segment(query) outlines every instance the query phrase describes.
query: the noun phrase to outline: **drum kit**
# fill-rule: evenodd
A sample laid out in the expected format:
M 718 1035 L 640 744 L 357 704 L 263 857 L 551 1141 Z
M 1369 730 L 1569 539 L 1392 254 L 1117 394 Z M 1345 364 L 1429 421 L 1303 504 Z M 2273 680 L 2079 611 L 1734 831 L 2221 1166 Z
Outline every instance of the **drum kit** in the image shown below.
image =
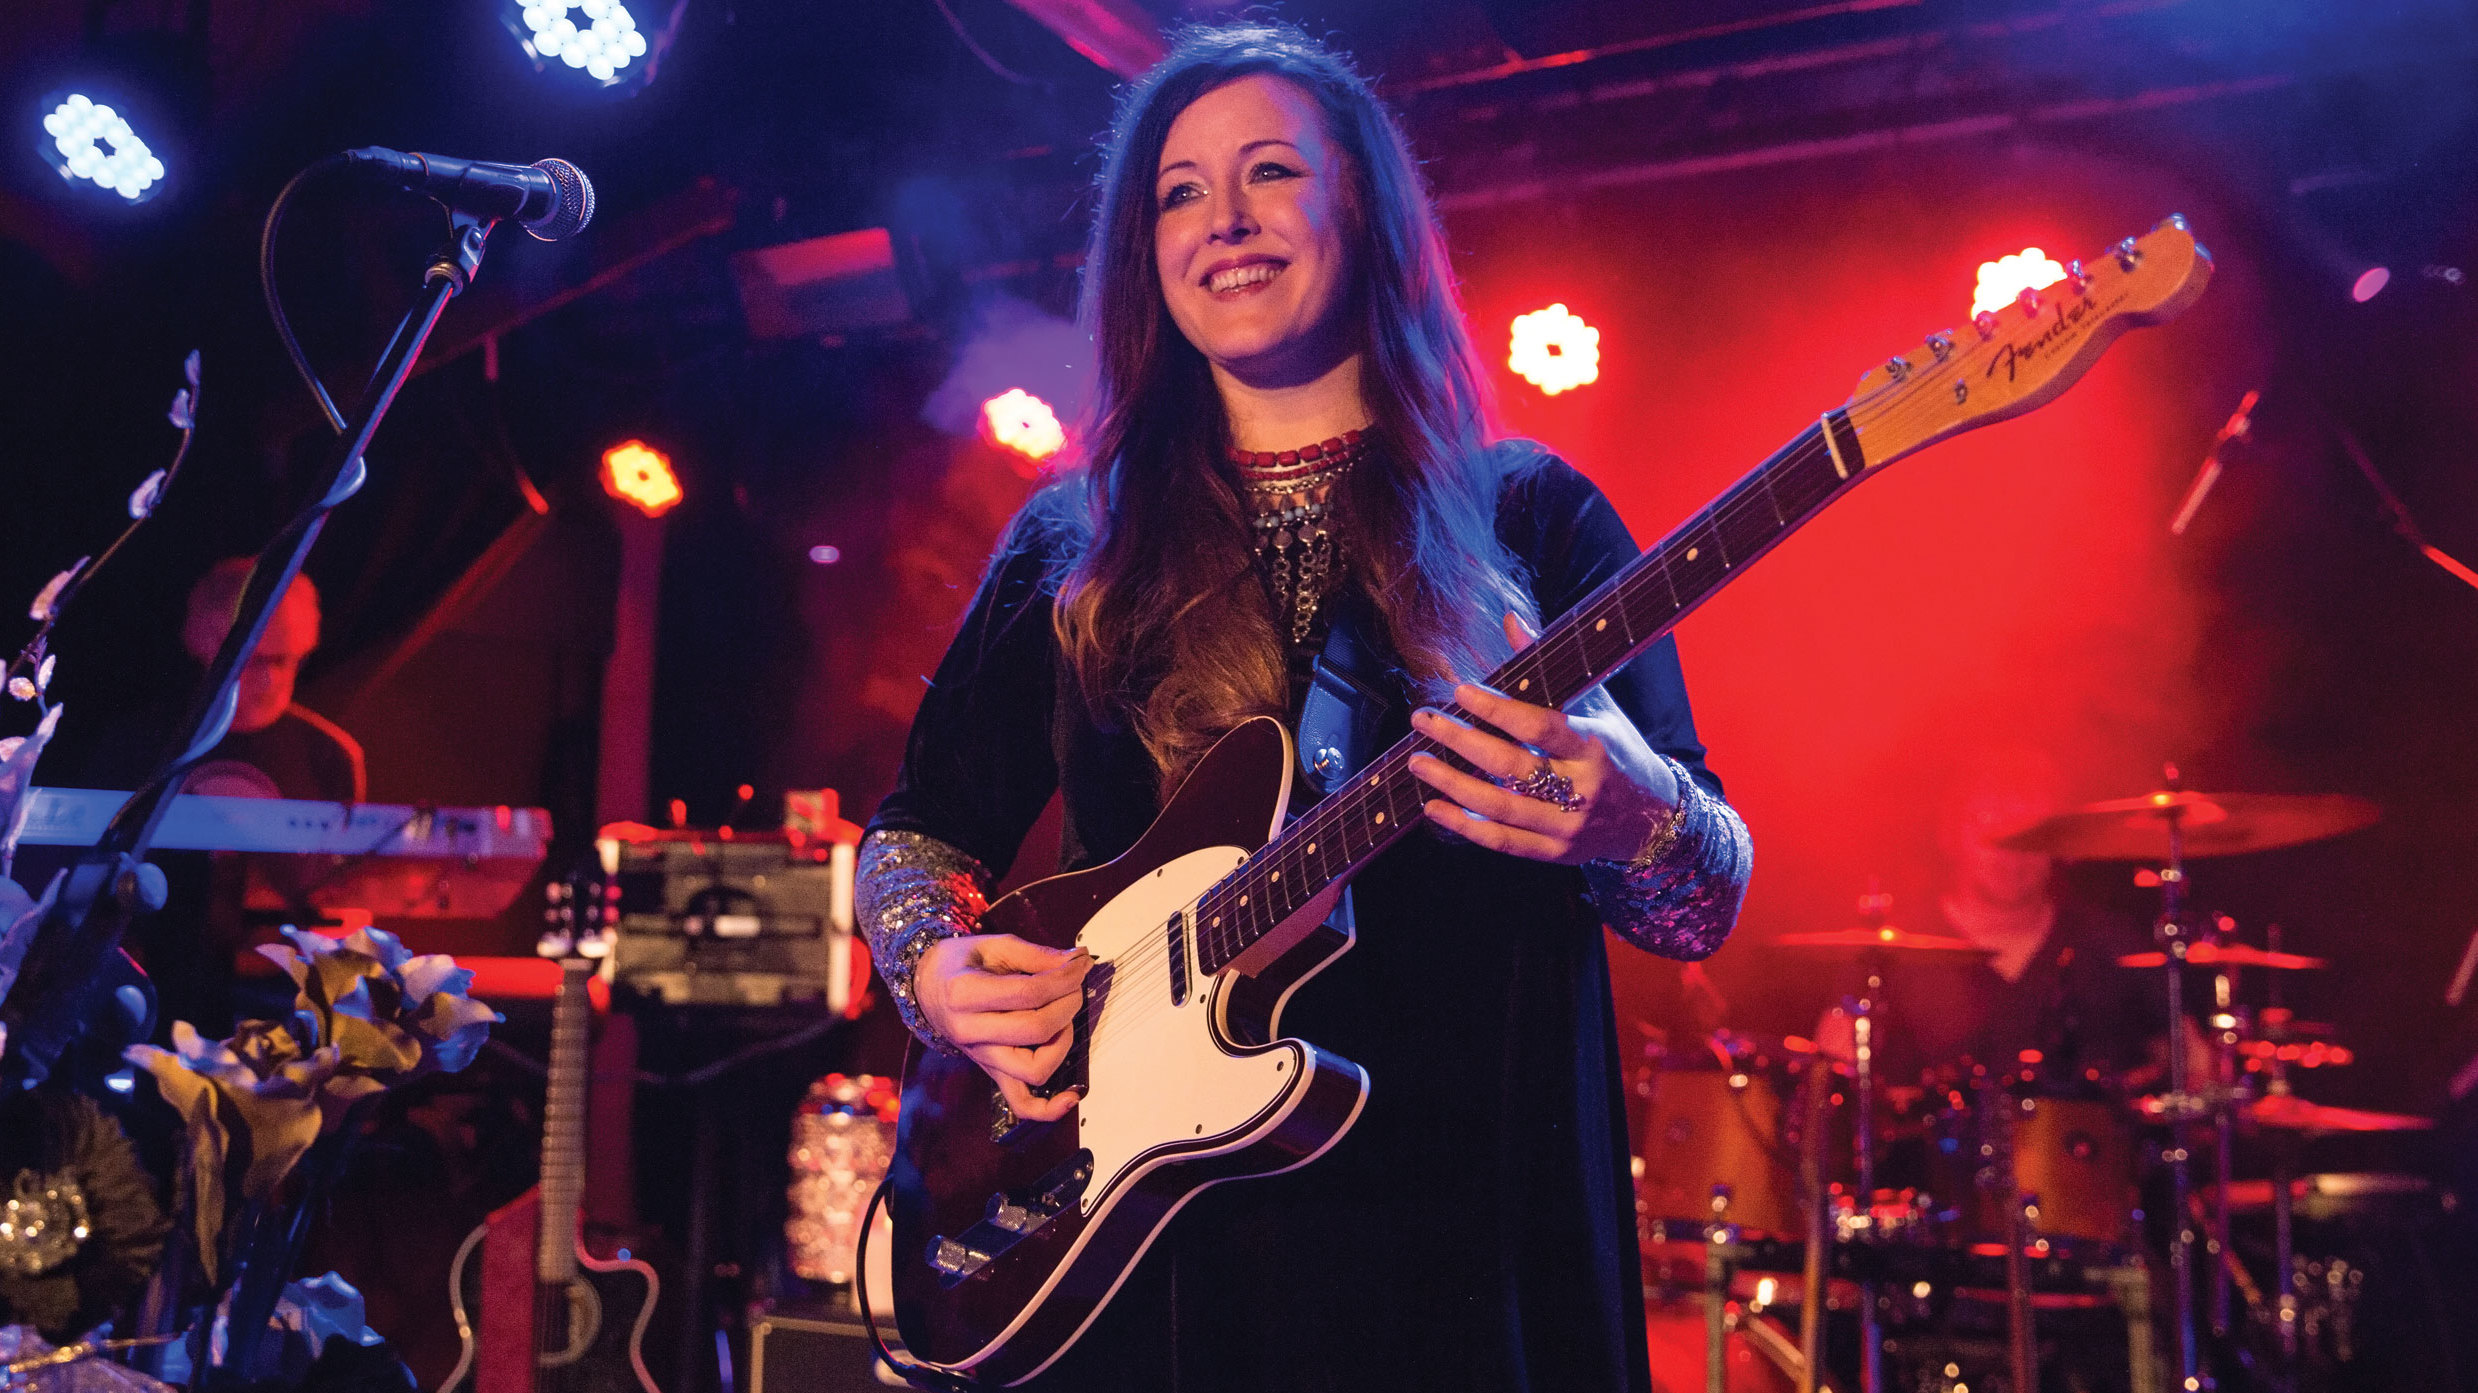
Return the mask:
M 1881 1077 L 1895 1016 L 1885 1006 L 1905 964 L 1982 962 L 1992 955 L 1970 939 L 1896 928 L 1883 895 L 1861 900 L 1861 925 L 1775 940 L 1799 955 L 1839 954 L 1856 984 L 1826 1042 L 1718 1031 L 1684 1048 L 1656 1040 L 1631 1078 L 1637 1105 L 1638 1191 L 1656 1388 L 1812 1393 L 1818 1389 L 2039 1392 L 2044 1361 L 2053 1387 L 2120 1386 L 2132 1392 L 2344 1384 L 2364 1300 L 2365 1254 L 2300 1251 L 2298 1220 L 2436 1200 L 2413 1175 L 2302 1173 L 2300 1162 L 2318 1138 L 2427 1129 L 2428 1118 L 2328 1106 L 2295 1095 L 2296 1074 L 2352 1060 L 2330 1030 L 2280 1006 L 2279 980 L 2327 966 L 2311 956 L 2236 942 L 2231 919 L 2188 913 L 2186 862 L 2336 837 L 2376 821 L 2376 805 L 2344 796 L 2199 794 L 2178 788 L 2173 766 L 2161 791 L 2075 808 L 1994 840 L 1995 846 L 2068 860 L 2138 862 L 2161 893 L 2155 951 L 2117 956 L 2115 971 L 2158 973 L 2162 1024 L 2188 1021 L 2187 993 L 2201 985 L 2209 1008 L 2165 1037 L 2164 1090 L 2144 1094 L 2096 1069 L 2066 1080 L 2043 1075 L 2037 1050 L 1994 1069 L 1968 1060 L 1931 1070 L 1924 1088 Z M 2241 1145 L 2270 1161 L 2268 1180 L 2238 1180 L 2232 1163 Z M 2270 977 L 2269 1005 L 2240 1002 L 2241 970 Z M 2270 1216 L 2270 1252 L 2246 1240 Z M 2165 1293 L 2153 1278 L 2152 1252 L 2166 1254 Z M 2039 1325 L 2062 1320 L 2043 1347 Z

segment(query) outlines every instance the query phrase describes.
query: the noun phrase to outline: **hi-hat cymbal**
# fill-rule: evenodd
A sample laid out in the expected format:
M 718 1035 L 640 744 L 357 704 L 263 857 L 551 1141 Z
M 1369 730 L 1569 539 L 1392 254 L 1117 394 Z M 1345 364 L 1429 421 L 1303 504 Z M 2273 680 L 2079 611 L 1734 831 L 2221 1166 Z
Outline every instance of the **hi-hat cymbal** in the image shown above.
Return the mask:
M 2187 859 L 2233 855 L 2297 844 L 2356 830 L 2379 820 L 2380 806 L 2360 797 L 2332 794 L 2205 793 L 2163 790 L 2133 798 L 2100 801 L 2054 815 L 1994 841 L 1997 846 L 2070 860 L 2165 861 L 2169 855 L 2169 829 L 2173 822 L 2181 832 L 2181 855 Z
M 1789 947 L 1876 950 L 1907 952 L 1953 953 L 1989 956 L 1990 951 L 1964 938 L 1915 932 L 1888 925 L 1862 926 L 1845 929 L 1788 934 L 1776 940 L 1779 945 Z
M 2289 970 L 2308 970 L 2328 967 L 2328 960 L 2318 957 L 2259 949 L 2241 944 L 2217 944 L 2205 942 L 2189 945 L 2185 961 L 2194 966 L 2211 966 L 2256 967 Z M 2152 951 L 2121 956 L 2115 960 L 2118 966 L 2132 968 L 2155 968 L 2163 965 L 2167 959 L 2162 951 Z

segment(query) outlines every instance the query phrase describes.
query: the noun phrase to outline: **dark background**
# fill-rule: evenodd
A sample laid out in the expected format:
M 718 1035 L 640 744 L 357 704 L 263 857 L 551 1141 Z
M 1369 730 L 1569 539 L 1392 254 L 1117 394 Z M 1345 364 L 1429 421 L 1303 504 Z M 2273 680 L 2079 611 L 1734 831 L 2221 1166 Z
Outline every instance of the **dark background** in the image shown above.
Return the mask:
M 2383 824 L 2344 840 L 2200 867 L 2200 898 L 2337 965 L 2292 987 L 2301 1013 L 2336 1020 L 2361 1062 L 2308 1082 L 2321 1100 L 2435 1112 L 2478 1034 L 2441 996 L 2478 917 L 2478 597 L 2399 539 L 2339 441 L 2353 434 L 2443 550 L 2478 560 L 2478 132 L 2478 18 L 2443 0 L 1775 4 L 1334 0 L 1277 7 L 1354 51 L 1402 110 L 1435 184 L 1508 425 L 1566 452 L 1650 539 L 1846 394 L 1860 370 L 1965 317 L 1976 264 L 2030 245 L 2081 256 L 2183 211 L 2219 260 L 2212 291 L 2182 322 L 2130 338 L 2055 405 L 1902 464 L 1690 619 L 1679 636 L 1711 757 L 1756 832 L 1759 870 L 1740 937 L 1712 966 L 1738 1025 L 1797 1030 L 1831 989 L 1820 968 L 1764 945 L 1779 933 L 1844 925 L 1871 876 L 1916 908 L 1939 881 L 1934 811 L 1957 770 L 1994 749 L 2047 750 L 2080 798 L 2140 792 L 2174 759 L 2193 788 L 2356 792 L 2386 806 Z M 1116 79 L 1005 0 L 689 1 L 652 83 L 608 93 L 532 68 L 487 0 L 20 0 L 0 13 L 0 589 L 9 606 L 117 529 L 124 496 L 173 446 L 162 412 L 190 347 L 206 362 L 196 464 L 125 563 L 86 598 L 57 640 L 73 728 L 188 679 L 174 640 L 181 592 L 210 559 L 257 548 L 323 465 L 325 431 L 283 362 L 255 284 L 258 225 L 281 182 L 319 154 L 363 144 L 584 165 L 600 188 L 599 227 L 558 247 L 500 230 L 481 284 L 523 304 L 583 283 L 633 236 L 723 207 L 731 223 L 514 328 L 462 303 L 376 443 L 370 487 L 339 513 L 308 566 L 326 594 L 327 637 L 303 696 L 363 739 L 375 800 L 545 804 L 571 834 L 592 824 L 596 713 L 618 542 L 593 472 L 605 446 L 639 435 L 674 456 L 688 497 L 668 519 L 652 793 L 711 823 L 749 781 L 763 825 L 787 788 L 836 787 L 860 818 L 889 784 L 906 720 L 992 538 L 1031 480 L 969 427 L 975 403 L 1013 384 L 1074 404 L 1071 302 L 1093 155 Z M 319 186 L 290 215 L 280 260 L 286 305 L 329 382 L 354 387 L 411 296 L 440 219 L 412 195 Z M 902 325 L 755 340 L 729 272 L 732 253 L 866 227 L 890 228 L 914 313 Z M 44 97 L 74 87 L 120 103 L 170 168 L 161 195 L 137 206 L 57 177 L 34 150 Z M 1502 369 L 1508 320 L 1555 300 L 1602 328 L 1601 380 L 1552 399 Z M 553 504 L 506 576 L 400 664 L 396 645 L 525 509 L 520 475 Z M 2255 433 L 2187 537 L 2165 526 L 2217 426 L 2249 387 L 2264 390 Z M 1668 970 L 1628 959 L 1621 1006 L 1657 1021 Z M 466 929 L 444 948 L 522 952 L 530 932 Z M 2349 289 L 2375 263 L 2393 279 L 2363 305 Z M 1225 11 L 1145 0 L 1163 23 Z M 2096 888 L 2141 906 L 2115 871 Z

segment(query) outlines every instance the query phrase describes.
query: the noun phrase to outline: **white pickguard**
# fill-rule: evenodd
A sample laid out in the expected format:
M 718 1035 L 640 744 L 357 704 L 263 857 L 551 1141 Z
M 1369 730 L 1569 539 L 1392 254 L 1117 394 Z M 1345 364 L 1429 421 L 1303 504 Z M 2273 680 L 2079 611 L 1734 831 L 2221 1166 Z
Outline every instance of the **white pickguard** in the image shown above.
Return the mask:
M 1184 1005 L 1172 1004 L 1170 963 L 1164 926 L 1246 858 L 1238 847 L 1197 850 L 1167 863 L 1125 890 L 1089 920 L 1078 938 L 1098 963 L 1112 964 L 1113 975 L 1089 1034 L 1088 1091 L 1078 1108 L 1081 1142 L 1093 1155 L 1093 1179 L 1083 1201 L 1088 1212 L 1142 1165 L 1148 1152 L 1200 1138 L 1227 1137 L 1225 1145 L 1185 1154 L 1210 1154 L 1243 1146 L 1264 1128 L 1249 1128 L 1297 1079 L 1306 1051 L 1293 1041 L 1241 1056 L 1228 1053 L 1215 1040 L 1213 1021 L 1221 981 L 1195 974 L 1189 934 L 1189 988 Z

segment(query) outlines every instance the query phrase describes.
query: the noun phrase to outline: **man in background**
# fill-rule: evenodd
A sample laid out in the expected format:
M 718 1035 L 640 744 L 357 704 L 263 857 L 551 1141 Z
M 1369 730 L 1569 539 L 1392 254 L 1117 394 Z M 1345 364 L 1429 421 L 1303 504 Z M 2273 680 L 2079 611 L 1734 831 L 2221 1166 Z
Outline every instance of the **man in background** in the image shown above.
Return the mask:
M 253 656 L 239 673 L 236 711 L 229 734 L 190 775 L 185 793 L 361 802 L 367 794 L 362 747 L 339 725 L 293 700 L 300 665 L 319 644 L 321 613 L 317 589 L 307 575 L 298 575 L 278 602 Z M 183 647 L 202 668 L 210 662 L 231 629 L 252 564 L 251 558 L 229 558 L 210 568 L 190 589 L 182 634 Z

